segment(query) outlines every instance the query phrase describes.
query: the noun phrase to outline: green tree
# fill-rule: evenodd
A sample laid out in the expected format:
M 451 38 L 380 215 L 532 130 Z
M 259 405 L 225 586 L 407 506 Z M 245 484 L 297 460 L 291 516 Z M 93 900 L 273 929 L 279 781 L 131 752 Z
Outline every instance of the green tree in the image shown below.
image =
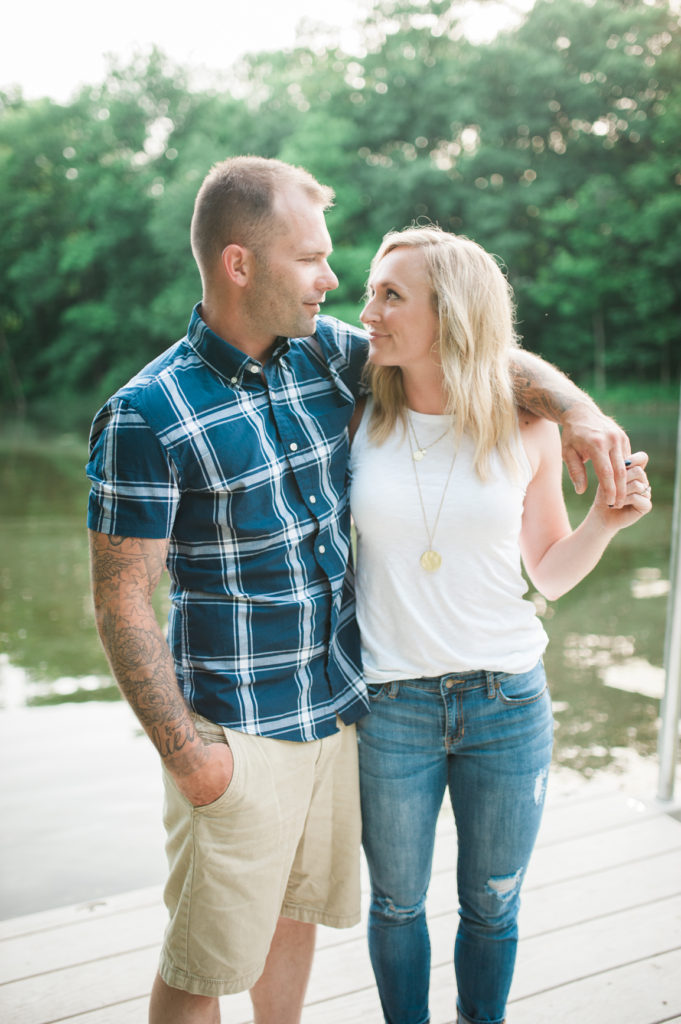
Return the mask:
M 665 3 L 621 3 L 616 0 L 601 0 L 592 7 L 574 0 L 560 6 L 541 0 L 516 37 L 524 47 L 550 44 L 551 78 L 533 90 L 544 106 L 524 128 L 528 150 L 533 151 L 527 210 L 532 219 L 532 242 L 521 265 L 518 292 L 530 342 L 586 382 L 642 377 L 668 379 L 679 372 L 678 322 L 681 298 L 676 269 L 681 251 L 681 229 L 678 154 L 681 150 L 680 85 L 674 41 L 679 42 L 679 26 Z
M 459 20 L 465 6 L 434 0 L 377 0 L 366 16 L 357 53 L 346 53 L 331 39 L 322 44 L 307 30 L 290 51 L 250 54 L 210 89 L 190 90 L 187 73 L 156 51 L 111 68 L 101 86 L 85 89 L 68 105 L 0 95 L 0 188 L 11 200 L 0 207 L 0 404 L 64 422 L 66 416 L 88 420 L 96 403 L 184 331 L 192 304 L 200 298 L 200 281 L 189 249 L 189 226 L 196 189 L 210 165 L 232 154 L 255 153 L 304 165 L 336 190 L 337 202 L 329 217 L 341 287 L 329 297 L 328 310 L 355 321 L 372 253 L 385 232 L 425 218 L 474 238 L 500 257 L 514 286 L 524 342 L 587 383 L 632 378 L 672 380 L 681 369 L 679 258 L 681 251 L 681 80 L 678 73 L 679 20 L 663 0 L 540 0 L 518 26 L 479 46 L 466 39 Z
M 1 214 L 3 279 L 8 283 L 0 301 L 0 315 L 9 351 L 24 393 L 38 411 L 43 403 L 67 414 L 84 392 L 91 404 L 92 385 L 102 393 L 154 349 L 145 312 L 149 290 L 154 288 L 158 261 L 148 230 L 153 199 L 154 166 L 163 150 L 165 136 L 175 127 L 169 115 L 174 103 L 180 110 L 187 105 L 187 92 L 177 75 L 169 72 L 159 54 L 152 54 L 142 70 L 139 62 L 125 69 L 113 68 L 103 87 L 84 91 L 68 108 L 48 101 L 28 104 L 18 99 L 6 105 L 0 124 L 0 181 L 3 192 L 16 198 Z

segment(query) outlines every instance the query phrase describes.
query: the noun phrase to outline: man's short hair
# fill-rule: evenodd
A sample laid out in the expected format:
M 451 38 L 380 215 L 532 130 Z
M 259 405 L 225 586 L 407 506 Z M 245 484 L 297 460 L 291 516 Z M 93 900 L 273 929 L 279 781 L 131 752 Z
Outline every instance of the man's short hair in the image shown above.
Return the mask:
M 259 253 L 263 252 L 276 229 L 273 210 L 276 193 L 287 187 L 297 187 L 326 210 L 333 204 L 334 194 L 332 189 L 320 183 L 305 169 L 276 160 L 253 156 L 239 156 L 227 159 L 213 166 L 201 185 L 196 199 L 191 226 L 191 246 L 202 277 L 208 277 L 225 247 L 231 244 L 241 245 Z

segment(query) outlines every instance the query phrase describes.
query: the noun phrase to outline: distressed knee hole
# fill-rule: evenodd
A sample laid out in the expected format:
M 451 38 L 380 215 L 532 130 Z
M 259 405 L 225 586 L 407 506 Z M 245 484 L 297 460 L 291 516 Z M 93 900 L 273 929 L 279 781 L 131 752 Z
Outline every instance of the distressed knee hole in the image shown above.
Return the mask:
M 421 899 L 417 904 L 409 906 L 402 906 L 396 905 L 389 897 L 374 897 L 372 901 L 372 911 L 380 916 L 388 922 L 397 924 L 404 923 L 417 918 L 423 914 L 425 905 L 425 898 Z
M 516 896 L 519 891 L 522 880 L 523 872 L 520 868 L 516 873 L 507 876 L 491 877 L 486 884 L 486 890 L 497 898 L 501 903 L 507 903 Z

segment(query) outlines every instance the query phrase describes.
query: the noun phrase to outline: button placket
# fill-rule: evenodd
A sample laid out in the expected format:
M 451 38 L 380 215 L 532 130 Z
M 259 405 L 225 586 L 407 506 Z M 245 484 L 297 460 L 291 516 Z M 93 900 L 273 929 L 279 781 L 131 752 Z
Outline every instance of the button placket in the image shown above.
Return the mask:
M 314 459 L 301 457 L 301 452 L 307 453 L 309 449 L 309 441 L 302 432 L 301 427 L 294 414 L 285 390 L 277 380 L 276 368 L 269 363 L 264 366 L 264 375 L 270 386 L 270 393 L 273 413 L 279 435 L 283 442 L 283 450 L 299 489 L 300 495 L 311 519 L 317 523 L 314 540 L 314 554 L 318 563 L 324 572 L 330 573 L 334 557 L 332 548 L 324 542 L 329 531 L 322 523 L 328 513 L 323 492 L 319 490 L 320 486 L 320 470 Z M 280 376 L 288 375 L 288 367 L 283 362 L 279 368 Z M 299 441 L 292 438 L 301 437 Z

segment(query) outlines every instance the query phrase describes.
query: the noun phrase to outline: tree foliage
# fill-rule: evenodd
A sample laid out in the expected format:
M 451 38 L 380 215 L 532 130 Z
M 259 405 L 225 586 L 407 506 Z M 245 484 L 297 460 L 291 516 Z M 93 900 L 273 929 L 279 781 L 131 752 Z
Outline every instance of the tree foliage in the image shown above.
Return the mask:
M 356 320 L 371 255 L 385 231 L 426 218 L 476 239 L 500 257 L 514 286 L 523 341 L 588 385 L 633 379 L 670 380 L 680 371 L 681 132 L 680 24 L 665 0 L 539 0 L 522 23 L 485 44 L 472 45 L 461 30 L 459 5 L 434 0 L 377 0 L 364 22 L 361 52 L 345 53 L 332 40 L 320 46 L 310 33 L 291 51 L 253 54 L 239 61 L 228 84 L 201 91 L 188 89 L 186 72 L 155 51 L 111 68 L 103 84 L 85 89 L 68 105 L 0 94 L 0 276 L 0 401 L 5 412 L 28 410 L 54 423 L 87 421 L 97 403 L 185 329 L 191 307 L 200 297 L 200 281 L 189 250 L 188 229 L 196 188 L 213 162 L 236 153 L 255 153 L 301 164 L 336 189 L 337 202 L 329 217 L 341 287 L 328 299 L 328 310 Z

